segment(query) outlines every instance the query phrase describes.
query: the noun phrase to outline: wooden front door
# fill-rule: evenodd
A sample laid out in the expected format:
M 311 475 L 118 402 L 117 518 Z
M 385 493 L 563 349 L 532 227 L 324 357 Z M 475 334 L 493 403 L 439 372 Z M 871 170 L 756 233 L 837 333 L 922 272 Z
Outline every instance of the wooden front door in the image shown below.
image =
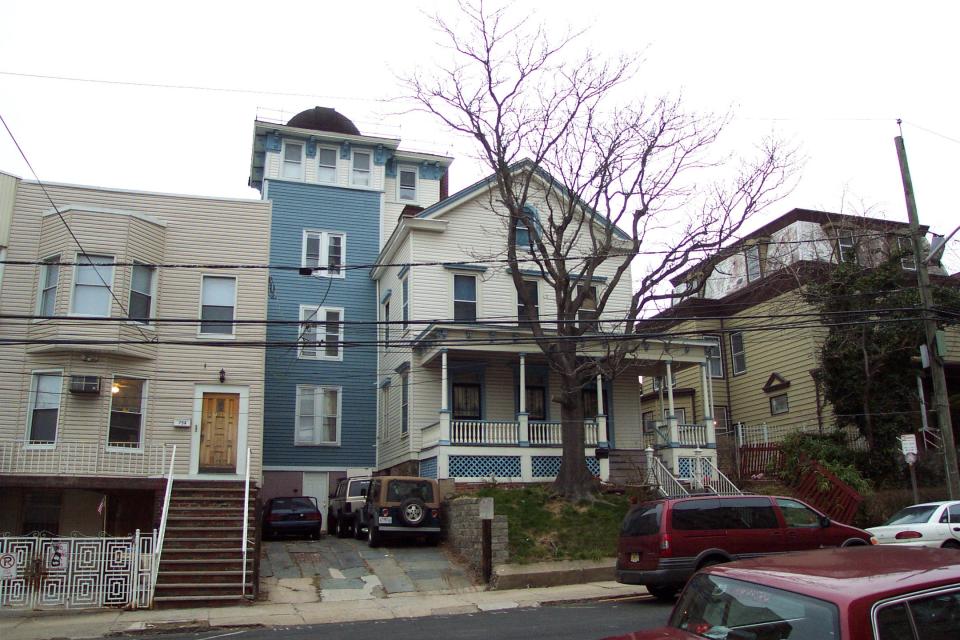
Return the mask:
M 237 444 L 239 405 L 239 394 L 228 394 L 206 393 L 203 396 L 200 438 L 199 473 L 237 473 Z

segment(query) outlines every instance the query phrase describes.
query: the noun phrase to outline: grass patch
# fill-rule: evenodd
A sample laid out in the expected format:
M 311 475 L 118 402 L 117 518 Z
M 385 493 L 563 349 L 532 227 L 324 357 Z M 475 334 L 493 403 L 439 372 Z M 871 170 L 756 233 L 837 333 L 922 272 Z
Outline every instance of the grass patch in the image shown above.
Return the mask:
M 480 490 L 475 495 L 494 498 L 496 514 L 506 516 L 509 522 L 510 562 L 523 563 L 550 560 L 593 560 L 615 556 L 620 524 L 630 505 L 628 497 L 619 495 L 598 495 L 595 501 L 576 504 L 552 498 L 544 487 L 537 486 L 514 489 L 488 487 Z

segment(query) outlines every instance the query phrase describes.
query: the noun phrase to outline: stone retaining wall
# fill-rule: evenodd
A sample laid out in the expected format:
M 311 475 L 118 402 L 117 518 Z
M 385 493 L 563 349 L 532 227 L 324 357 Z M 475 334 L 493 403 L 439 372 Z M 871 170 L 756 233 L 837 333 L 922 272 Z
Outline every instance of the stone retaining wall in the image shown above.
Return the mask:
M 447 542 L 451 549 L 464 558 L 474 571 L 479 573 L 481 569 L 482 547 L 482 525 L 479 515 L 480 497 L 460 497 L 443 502 L 443 528 Z M 492 563 L 495 565 L 509 562 L 508 523 L 506 516 L 495 515 L 491 528 Z

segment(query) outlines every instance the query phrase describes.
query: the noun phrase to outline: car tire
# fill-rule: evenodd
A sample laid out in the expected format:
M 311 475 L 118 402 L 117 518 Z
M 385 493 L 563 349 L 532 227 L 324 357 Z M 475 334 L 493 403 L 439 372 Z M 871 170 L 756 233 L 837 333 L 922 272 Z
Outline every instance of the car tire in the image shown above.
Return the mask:
M 322 535 L 321 528 L 319 525 L 318 527 L 309 534 L 310 539 L 316 540 L 320 539 Z
M 676 585 L 647 585 L 648 592 L 656 599 L 663 602 L 668 602 L 673 600 L 676 596 L 679 589 Z
M 347 522 L 342 519 L 338 519 L 338 525 L 337 534 L 338 538 L 346 538 L 350 535 L 351 531 Z
M 367 538 L 369 547 L 374 548 L 379 547 L 382 543 L 381 535 L 377 528 L 369 525 Z
M 339 522 L 332 512 L 328 512 L 328 520 L 327 518 L 328 526 L 328 534 L 339 534 Z
M 853 538 L 847 540 L 842 543 L 841 547 L 844 548 L 854 547 L 861 546 L 866 546 L 868 543 L 865 541 L 857 538 Z
M 419 527 L 425 522 L 427 511 L 424 501 L 419 498 L 413 497 L 405 499 L 401 504 L 401 519 L 408 525 L 414 527 Z
M 960 549 L 960 542 L 953 540 L 947 540 L 942 544 L 942 548 L 956 549 Z
M 362 540 L 366 537 L 363 531 L 363 526 L 358 517 L 355 517 L 351 525 L 351 529 L 354 539 L 358 540 Z

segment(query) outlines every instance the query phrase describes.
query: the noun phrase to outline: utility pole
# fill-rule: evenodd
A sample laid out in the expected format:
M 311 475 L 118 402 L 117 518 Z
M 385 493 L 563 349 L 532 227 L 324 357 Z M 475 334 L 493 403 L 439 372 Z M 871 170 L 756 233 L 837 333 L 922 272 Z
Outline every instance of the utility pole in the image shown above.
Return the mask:
M 933 391 L 933 399 L 936 410 L 938 426 L 941 434 L 944 450 L 948 493 L 951 500 L 957 499 L 960 494 L 960 479 L 958 475 L 957 452 L 951 419 L 943 362 L 937 344 L 937 323 L 933 316 L 933 303 L 929 276 L 917 211 L 904 143 L 902 136 L 896 136 L 895 142 L 903 184 L 912 240 L 926 341 L 929 358 Z

